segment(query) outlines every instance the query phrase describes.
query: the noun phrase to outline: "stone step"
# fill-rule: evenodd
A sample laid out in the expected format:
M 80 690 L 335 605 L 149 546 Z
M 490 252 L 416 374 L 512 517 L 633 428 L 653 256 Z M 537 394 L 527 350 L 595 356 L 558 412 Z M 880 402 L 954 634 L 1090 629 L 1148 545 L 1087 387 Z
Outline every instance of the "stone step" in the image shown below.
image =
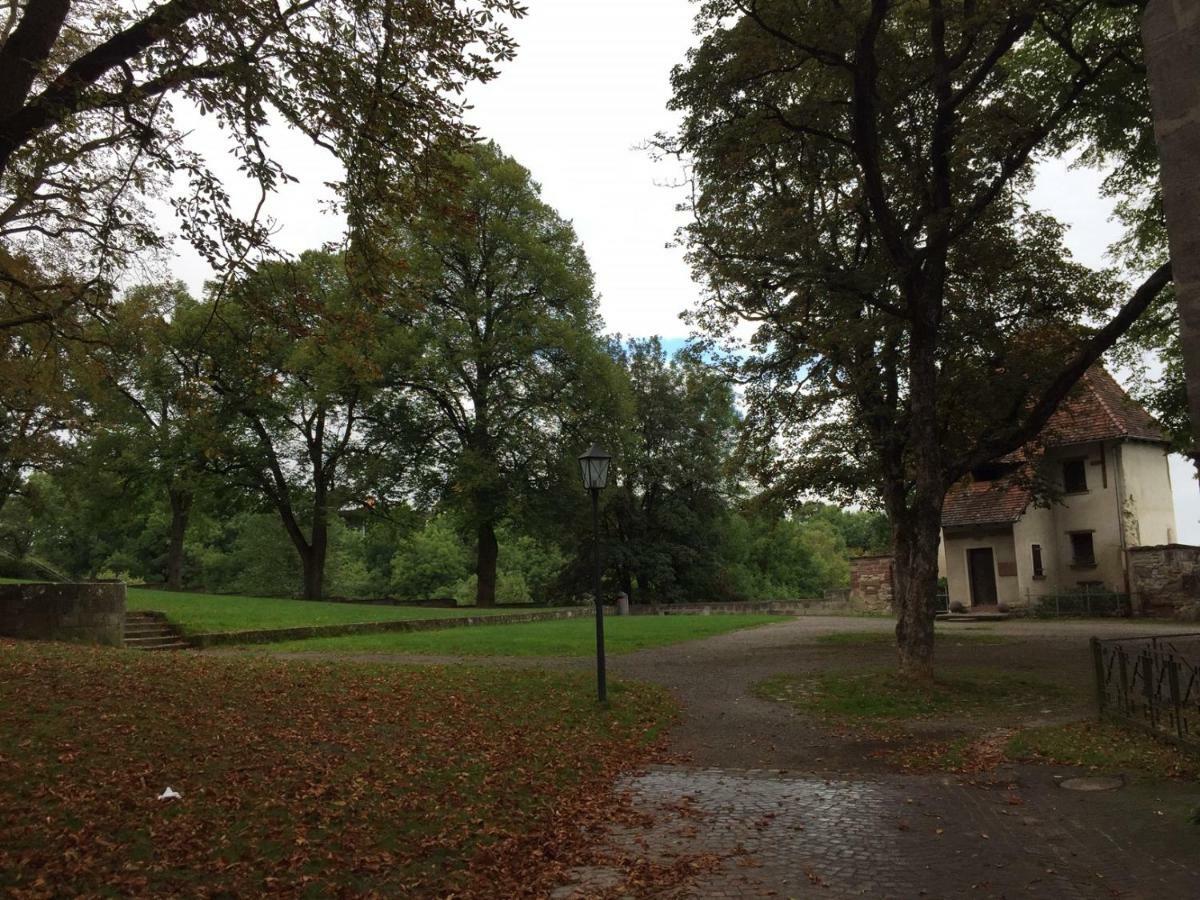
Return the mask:
M 172 643 L 180 640 L 179 635 L 170 632 L 161 634 L 130 637 L 125 638 L 126 646 L 148 646 L 166 643 Z
M 126 622 L 124 626 L 124 630 L 126 634 L 164 631 L 173 633 L 174 631 L 169 624 L 158 622 L 132 623 Z
M 181 640 L 177 639 L 169 642 L 158 644 L 142 646 L 127 646 L 127 649 L 135 650 L 139 652 L 147 652 L 170 651 L 190 649 L 191 645 Z
M 190 646 L 175 627 L 170 624 L 163 614 L 151 611 L 127 612 L 124 627 L 124 645 L 130 649 L 150 651 L 184 649 Z

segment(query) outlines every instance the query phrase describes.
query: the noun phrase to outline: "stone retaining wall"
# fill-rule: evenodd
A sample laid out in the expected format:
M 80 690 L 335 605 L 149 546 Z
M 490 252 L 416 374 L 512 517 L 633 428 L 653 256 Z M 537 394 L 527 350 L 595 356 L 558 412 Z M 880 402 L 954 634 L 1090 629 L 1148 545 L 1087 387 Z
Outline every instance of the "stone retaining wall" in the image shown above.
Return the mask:
M 279 629 L 208 633 L 184 636 L 186 641 L 199 648 L 244 644 L 272 643 L 313 638 L 389 632 L 409 632 L 475 626 L 512 624 L 567 619 L 594 615 L 594 609 L 591 605 L 576 609 L 554 610 L 506 615 L 486 615 L 346 624 L 303 626 Z M 606 608 L 606 614 L 611 615 L 612 611 Z
M 850 611 L 846 602 L 836 599 L 801 599 L 793 600 L 667 604 L 632 605 L 630 609 L 632 615 L 715 614 L 753 614 L 757 613 L 779 615 L 836 614 Z
M 55 640 L 118 646 L 123 646 L 126 600 L 126 586 L 122 583 L 86 583 L 74 584 L 22 583 L 0 585 L 0 636 L 22 639 Z
M 1129 548 L 1127 552 L 1131 602 L 1137 615 L 1169 615 L 1200 616 L 1200 547 L 1177 544 Z

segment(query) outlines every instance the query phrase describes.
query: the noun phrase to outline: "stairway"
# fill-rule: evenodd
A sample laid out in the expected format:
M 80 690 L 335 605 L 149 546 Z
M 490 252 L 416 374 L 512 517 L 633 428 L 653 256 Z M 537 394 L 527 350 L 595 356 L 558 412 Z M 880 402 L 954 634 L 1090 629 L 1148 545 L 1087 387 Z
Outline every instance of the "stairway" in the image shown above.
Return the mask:
M 167 620 L 162 613 L 144 611 L 126 612 L 124 628 L 124 643 L 126 648 L 142 650 L 171 650 L 184 649 L 190 646 L 182 636 Z

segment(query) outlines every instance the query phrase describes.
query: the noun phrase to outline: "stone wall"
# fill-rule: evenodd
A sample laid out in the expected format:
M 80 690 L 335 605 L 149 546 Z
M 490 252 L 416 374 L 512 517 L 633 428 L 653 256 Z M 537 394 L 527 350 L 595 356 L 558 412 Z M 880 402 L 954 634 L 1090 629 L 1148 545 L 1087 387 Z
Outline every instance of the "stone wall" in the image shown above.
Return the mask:
M 893 559 L 890 555 L 857 557 L 850 559 L 850 603 L 854 608 L 876 613 L 889 613 L 893 611 L 894 591 L 893 568 Z
M 56 640 L 122 646 L 126 603 L 126 586 L 122 583 L 69 584 L 36 583 L 0 584 L 0 636 L 21 639 Z
M 1173 615 L 1182 613 L 1193 615 L 1200 613 L 1200 547 L 1176 544 L 1129 548 L 1127 552 L 1131 600 L 1134 612 L 1139 615 Z
M 845 599 L 822 599 L 787 600 L 662 604 L 634 604 L 629 608 L 632 615 L 675 615 L 752 614 L 756 613 L 778 615 L 831 614 L 849 611 Z

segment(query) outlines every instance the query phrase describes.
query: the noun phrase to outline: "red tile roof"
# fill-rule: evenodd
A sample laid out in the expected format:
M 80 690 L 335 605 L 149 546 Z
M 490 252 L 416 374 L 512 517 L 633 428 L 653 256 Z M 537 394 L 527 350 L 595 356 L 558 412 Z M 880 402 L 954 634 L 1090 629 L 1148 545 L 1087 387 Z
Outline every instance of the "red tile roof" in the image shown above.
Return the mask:
M 965 480 L 951 488 L 943 504 L 942 517 L 942 527 L 950 527 L 1012 523 L 1018 520 L 1032 499 L 1032 489 L 1028 482 L 1019 472 L 989 482 Z
M 1039 437 L 1041 445 L 1048 448 L 1109 440 L 1126 439 L 1167 442 L 1165 434 L 1148 412 L 1129 397 L 1111 375 L 1099 365 L 1087 372 L 1073 391 L 1054 414 Z M 1019 519 L 1034 496 L 1028 473 L 1020 470 L 990 482 L 975 482 L 968 478 L 951 488 L 943 505 L 942 522 L 944 527 L 973 526 L 1011 523 Z M 1023 449 L 1003 458 L 1011 463 L 1027 458 L 1034 451 Z
M 1050 447 L 1124 438 L 1167 443 L 1167 437 L 1149 413 L 1129 396 L 1106 370 L 1099 366 L 1093 366 L 1083 377 L 1076 388 L 1060 406 L 1047 424 L 1041 436 L 1045 446 Z

